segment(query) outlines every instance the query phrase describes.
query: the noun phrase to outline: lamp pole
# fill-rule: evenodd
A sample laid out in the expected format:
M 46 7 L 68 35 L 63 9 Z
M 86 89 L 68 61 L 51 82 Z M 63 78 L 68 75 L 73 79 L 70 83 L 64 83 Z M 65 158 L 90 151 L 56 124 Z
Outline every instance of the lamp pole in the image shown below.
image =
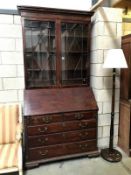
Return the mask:
M 113 150 L 113 145 L 114 129 L 114 117 L 115 111 L 114 113 L 115 107 L 115 82 L 116 74 L 116 70 L 117 69 L 113 68 L 113 75 L 112 80 L 113 78 L 112 85 L 112 100 L 111 113 L 111 117 L 110 132 L 109 147 L 110 148 L 103 149 L 101 152 L 101 156 L 106 160 L 110 162 L 117 162 L 121 161 L 122 157 L 121 153 L 118 150 L 114 149 Z
M 112 85 L 112 99 L 111 114 L 111 120 L 110 133 L 109 148 L 111 151 L 113 148 L 113 143 L 114 129 L 114 118 L 115 104 L 115 84 L 116 70 L 117 69 L 113 68 L 113 76 L 112 80 L 113 78 Z

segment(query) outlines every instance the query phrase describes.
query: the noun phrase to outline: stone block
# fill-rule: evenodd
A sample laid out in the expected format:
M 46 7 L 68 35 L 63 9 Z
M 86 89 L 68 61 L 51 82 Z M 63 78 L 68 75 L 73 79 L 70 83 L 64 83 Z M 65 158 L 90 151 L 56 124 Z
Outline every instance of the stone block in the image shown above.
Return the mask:
M 24 100 L 24 91 L 22 90 L 18 90 L 18 100 L 19 102 L 23 102 Z
M 18 24 L 21 25 L 21 16 L 15 15 L 14 16 L 14 24 Z
M 103 108 L 103 103 L 101 102 L 97 102 L 98 108 L 98 114 L 102 114 Z
M 98 141 L 98 147 L 101 148 L 108 148 L 109 146 L 109 137 L 104 137 L 106 138 L 99 138 Z
M 3 89 L 2 78 L 0 78 L 0 90 L 2 90 Z
M 0 103 L 4 103 L 13 102 L 17 102 L 18 101 L 17 90 L 8 90 L 4 91 L 0 91 Z
M 99 114 L 98 117 L 98 126 L 109 126 L 110 124 L 111 118 L 111 114 L 102 114 L 104 115 Z M 119 120 L 119 116 L 118 113 L 115 113 L 114 120 L 114 124 L 117 125 Z
M 103 50 L 95 50 L 91 52 L 91 61 L 90 59 L 91 63 L 98 63 L 96 64 L 100 63 L 103 63 L 103 58 L 104 54 L 103 56 Z
M 117 36 L 117 23 L 115 22 L 105 22 L 104 25 L 104 30 L 103 35 L 115 37 Z
M 0 51 L 15 51 L 15 39 L 7 38 L 0 38 Z
M 22 65 L 17 65 L 17 77 L 24 77 L 24 66 Z
M 91 86 L 96 89 L 103 89 L 103 77 L 99 77 L 91 76 Z
M 102 76 L 111 76 L 112 74 L 112 69 L 107 69 L 103 68 L 103 64 L 93 64 L 89 65 L 91 66 L 91 76 L 97 76 L 95 77 Z
M 0 14 L 0 24 L 13 24 L 13 15 L 10 15 Z
M 22 38 L 22 26 L 20 25 L 14 25 L 0 24 L 0 37 L 11 38 Z
M 14 65 L 0 65 L 0 77 L 16 77 L 16 66 Z
M 122 13 L 123 13 L 122 9 L 111 8 L 105 7 L 99 7 L 96 12 L 94 17 L 94 21 L 96 22 L 101 21 L 110 22 L 108 21 L 113 22 L 122 22 Z
M 123 36 L 122 23 L 117 23 L 117 36 L 121 36 L 119 37 Z M 131 29 L 131 28 L 130 27 L 130 29 Z
M 98 127 L 98 138 L 101 138 L 103 133 L 103 127 Z
M 111 103 L 109 102 L 104 102 L 103 105 L 103 112 L 104 114 L 109 113 L 111 113 Z M 115 112 L 119 112 L 119 102 L 117 100 L 115 103 Z
M 1 51 L 0 54 L 0 64 L 2 64 L 2 60 Z
M 93 23 L 92 27 L 92 31 L 91 36 L 94 37 L 99 35 L 103 35 L 104 33 L 104 22 L 96 22 L 98 23 Z
M 15 89 L 24 89 L 24 78 L 4 78 L 3 81 L 3 85 L 5 90 L 12 89 L 12 90 Z
M 23 43 L 22 39 L 17 39 L 15 40 L 16 44 L 16 51 L 23 51 Z
M 23 53 L 21 52 L 1 52 L 2 64 L 13 64 L 17 65 L 18 64 L 23 64 Z
M 109 137 L 110 135 L 110 125 L 108 126 L 103 126 L 103 137 Z M 118 125 L 114 125 L 114 136 L 117 136 L 118 134 Z
M 99 50 L 106 49 L 112 49 L 121 48 L 121 37 L 113 36 L 115 37 L 108 36 L 104 36 L 104 35 L 102 36 L 97 36 L 92 38 L 91 50 L 96 50 L 101 49 Z
M 112 96 L 111 98 L 112 91 L 110 90 L 98 90 L 93 88 L 93 90 L 95 97 L 98 103 L 99 102 L 103 102 L 105 101 L 108 102 L 106 101 L 110 102 L 111 102 L 111 100 Z

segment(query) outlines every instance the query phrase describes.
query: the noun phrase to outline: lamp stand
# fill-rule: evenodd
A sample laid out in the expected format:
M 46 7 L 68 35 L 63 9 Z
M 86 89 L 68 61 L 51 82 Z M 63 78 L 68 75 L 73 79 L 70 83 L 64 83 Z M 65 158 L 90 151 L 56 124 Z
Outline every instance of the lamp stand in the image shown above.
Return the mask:
M 117 162 L 121 161 L 122 157 L 121 153 L 117 150 L 113 149 L 113 144 L 114 128 L 114 116 L 115 100 L 115 82 L 116 70 L 117 69 L 113 68 L 113 77 L 112 92 L 112 100 L 111 115 L 111 119 L 110 132 L 109 147 L 109 148 L 104 149 L 101 151 L 101 155 L 103 158 L 104 159 L 110 162 Z

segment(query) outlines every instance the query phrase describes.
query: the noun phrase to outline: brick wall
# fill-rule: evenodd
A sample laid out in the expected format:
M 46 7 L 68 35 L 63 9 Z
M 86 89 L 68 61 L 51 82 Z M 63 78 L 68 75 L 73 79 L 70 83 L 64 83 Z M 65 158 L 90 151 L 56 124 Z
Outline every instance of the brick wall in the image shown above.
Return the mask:
M 91 85 L 93 89 L 99 108 L 98 125 L 98 139 L 99 137 L 98 143 L 99 147 L 103 147 L 108 146 L 109 136 L 110 121 L 111 103 L 111 93 L 112 83 L 111 74 L 111 70 L 103 69 L 102 67 L 107 50 L 113 48 L 119 48 L 121 41 L 120 39 L 122 34 L 122 30 L 121 24 L 122 26 L 121 10 L 119 9 L 99 8 L 92 18 L 92 24 L 93 22 L 92 31 L 92 37 L 91 60 Z M 23 102 L 24 77 L 23 68 L 23 61 L 22 32 L 20 20 L 20 17 L 15 15 L 0 15 L 0 103 L 13 102 Z M 115 113 L 116 111 L 115 118 L 115 145 L 117 142 L 118 130 L 119 94 L 119 78 L 117 78 L 116 83 L 116 102 Z

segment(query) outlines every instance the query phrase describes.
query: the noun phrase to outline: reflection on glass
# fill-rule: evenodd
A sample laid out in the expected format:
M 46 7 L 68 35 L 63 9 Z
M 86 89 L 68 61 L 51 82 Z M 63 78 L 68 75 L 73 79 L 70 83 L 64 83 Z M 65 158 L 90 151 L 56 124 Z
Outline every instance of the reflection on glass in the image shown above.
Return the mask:
M 88 25 L 87 24 L 71 23 L 62 23 L 61 28 L 61 32 L 62 50 L 62 82 L 64 85 L 77 84 L 86 84 L 89 77 L 87 70 L 89 69 L 87 69 L 89 65 L 87 40 Z
M 55 74 L 56 68 L 56 53 L 55 34 L 55 23 L 53 22 L 47 22 L 35 21 L 25 20 L 25 27 L 26 29 L 25 34 L 26 50 L 25 54 L 25 58 L 27 70 L 27 86 L 28 88 L 32 88 L 43 87 L 56 84 L 56 72 Z

